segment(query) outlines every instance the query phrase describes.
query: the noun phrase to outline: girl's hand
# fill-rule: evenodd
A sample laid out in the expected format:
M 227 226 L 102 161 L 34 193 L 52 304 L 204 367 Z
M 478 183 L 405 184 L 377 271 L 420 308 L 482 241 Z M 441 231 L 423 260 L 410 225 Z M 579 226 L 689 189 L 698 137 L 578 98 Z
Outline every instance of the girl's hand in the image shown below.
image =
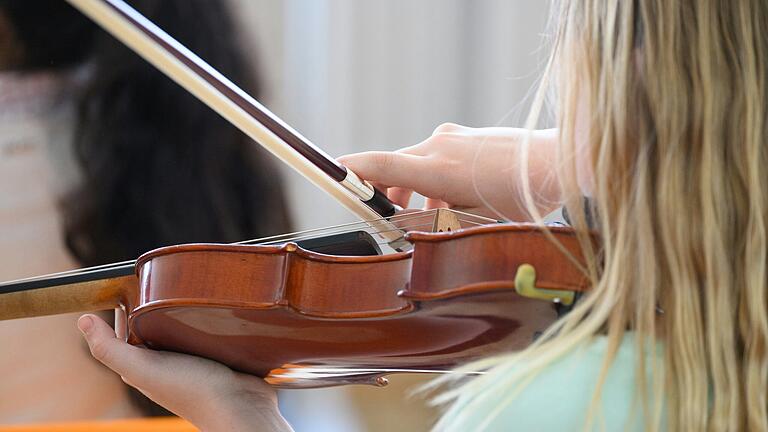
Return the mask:
M 154 351 L 129 345 L 116 337 L 113 329 L 97 316 L 88 314 L 81 317 L 78 322 L 78 327 L 82 331 L 94 357 L 121 376 L 126 383 L 136 388 L 157 403 L 205 431 L 288 431 L 292 430 L 279 413 L 276 394 L 273 389 L 257 377 L 235 372 L 220 363 L 192 356 L 168 352 Z
M 514 220 L 528 220 L 521 193 L 519 152 L 521 144 L 529 132 L 525 129 L 503 128 L 472 128 L 451 124 L 444 124 L 437 128 L 431 137 L 419 144 L 392 152 L 367 152 L 343 156 L 338 160 L 343 164 L 384 192 L 395 203 L 406 209 L 413 192 L 427 197 L 425 209 L 449 207 L 497 218 L 501 216 Z M 529 174 L 530 184 L 541 213 L 546 213 L 555 209 L 560 192 L 554 175 L 554 164 L 557 148 L 557 130 L 533 131 L 531 138 Z

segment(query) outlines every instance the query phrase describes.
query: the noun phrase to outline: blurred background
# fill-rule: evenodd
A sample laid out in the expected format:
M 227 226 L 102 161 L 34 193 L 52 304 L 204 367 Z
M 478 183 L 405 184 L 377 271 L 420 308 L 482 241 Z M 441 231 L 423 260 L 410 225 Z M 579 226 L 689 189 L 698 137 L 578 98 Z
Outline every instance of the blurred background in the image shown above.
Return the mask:
M 440 123 L 451 122 L 474 126 L 523 126 L 530 96 L 547 56 L 544 47 L 550 2 L 526 0 L 248 0 L 224 0 L 233 12 L 243 55 L 258 72 L 260 101 L 332 156 L 371 150 L 392 150 L 422 142 Z M 18 259 L 0 264 L 0 278 L 5 280 L 62 270 L 94 263 L 75 253 L 79 238 L 62 240 L 54 203 L 61 176 L 35 174 L 49 169 L 35 165 L 31 171 L 22 159 L 35 153 L 34 139 L 68 140 L 71 129 L 40 132 L 40 107 L 25 107 L 22 114 L 10 113 L 10 102 L 27 98 L 14 81 L 0 75 L 0 222 L 0 254 Z M 393 376 L 387 388 L 350 387 L 318 390 L 286 391 L 281 394 L 282 410 L 297 431 L 342 431 L 428 430 L 437 413 L 419 397 L 410 394 L 430 377 Z M 323 227 L 355 220 L 348 212 L 298 175 L 280 166 L 289 216 L 279 216 L 295 230 Z M 28 346 L 31 337 L 46 335 L 47 330 L 42 317 L 0 325 L 0 365 L 6 371 L 14 362 L 35 365 L 31 357 L 9 356 L 13 346 Z M 35 406 L 18 398 L 20 389 L 35 387 L 27 377 L 18 376 L 16 388 L 10 380 L 0 387 L 0 424 L 45 421 L 32 410 L 23 415 L 9 404 L 13 394 L 19 407 Z M 1 11 L 28 0 L 0 0 L 0 59 L 14 59 L 16 42 Z M 46 229 L 41 229 L 27 216 L 17 195 L 38 196 L 47 207 Z M 61 338 L 60 343 L 81 344 L 70 315 L 68 321 L 48 322 L 51 328 L 67 328 L 69 339 Z M 66 166 L 68 172 L 76 171 L 72 157 L 53 151 L 54 165 Z M 200 236 L 163 237 L 159 235 L 148 244 L 192 241 Z M 57 87 L 37 77 L 29 87 L 39 94 L 41 86 Z M 52 177 L 53 191 L 39 189 L 45 177 Z M 42 363 L 51 357 L 41 348 L 36 354 Z M 281 208 L 266 207 L 259 212 L 281 214 Z M 140 1 L 150 8 L 169 0 Z M 28 204 L 36 214 L 42 214 L 42 204 Z M 58 384 L 79 388 L 69 377 Z M 266 217 L 261 226 L 280 226 Z M 112 409 L 103 418 L 122 416 Z M 280 207 L 282 198 L 273 197 Z M 56 420 L 70 418 L 50 416 Z

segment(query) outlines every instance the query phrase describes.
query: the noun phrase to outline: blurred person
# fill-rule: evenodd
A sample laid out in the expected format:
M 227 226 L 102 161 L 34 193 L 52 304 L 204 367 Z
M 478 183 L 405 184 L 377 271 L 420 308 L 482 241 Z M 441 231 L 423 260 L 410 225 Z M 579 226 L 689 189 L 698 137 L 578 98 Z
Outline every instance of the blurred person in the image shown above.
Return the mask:
M 231 242 L 291 231 L 279 173 L 270 157 L 228 123 L 61 0 L 0 0 L 0 259 L 0 279 L 6 280 L 131 259 L 158 246 L 190 242 Z M 92 360 L 74 328 L 76 314 L 0 322 L 0 369 L 5 371 L 0 384 L 0 423 L 103 419 L 167 413 L 129 388 L 100 364 Z M 253 95 L 257 92 L 255 71 L 246 61 L 226 2 L 202 0 L 131 0 L 132 5 Z

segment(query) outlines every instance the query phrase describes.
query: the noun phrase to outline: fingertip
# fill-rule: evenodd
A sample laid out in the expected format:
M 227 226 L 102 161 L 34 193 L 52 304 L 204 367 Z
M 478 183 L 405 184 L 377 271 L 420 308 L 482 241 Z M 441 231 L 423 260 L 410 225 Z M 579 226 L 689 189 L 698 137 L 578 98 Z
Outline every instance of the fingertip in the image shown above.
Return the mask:
M 349 154 L 343 155 L 335 159 L 341 164 L 346 166 L 348 161 L 356 158 L 360 153 L 353 153 Z
M 88 336 L 88 335 L 92 330 L 94 326 L 94 319 L 93 315 L 87 314 L 82 316 L 78 319 L 77 324 L 78 328 L 84 336 Z
M 104 320 L 97 316 L 92 314 L 85 314 L 78 319 L 77 324 L 78 328 L 83 334 L 89 346 L 93 352 L 94 347 L 105 343 L 109 343 L 108 339 L 114 339 L 115 335 L 114 331 Z
M 372 152 L 360 152 L 358 153 L 353 153 L 341 156 L 337 158 L 337 161 L 346 167 L 355 170 L 361 165 L 367 164 L 369 157 Z

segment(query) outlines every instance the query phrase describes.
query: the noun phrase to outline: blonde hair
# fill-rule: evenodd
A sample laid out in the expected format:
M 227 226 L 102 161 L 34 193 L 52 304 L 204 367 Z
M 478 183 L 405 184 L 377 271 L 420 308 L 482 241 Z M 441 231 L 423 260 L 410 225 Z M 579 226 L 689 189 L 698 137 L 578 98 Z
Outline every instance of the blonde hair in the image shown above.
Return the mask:
M 585 210 L 577 198 L 564 202 L 581 237 L 587 259 L 585 270 L 593 281 L 593 289 L 571 313 L 559 321 L 536 343 L 520 353 L 483 360 L 471 366 L 489 371 L 440 396 L 437 401 L 453 403 L 436 429 L 466 430 L 470 417 L 483 410 L 487 426 L 541 370 L 599 335 L 606 335 L 608 349 L 584 428 L 592 428 L 606 374 L 627 329 L 636 332 L 636 379 L 645 427 L 649 430 L 767 430 L 768 352 L 767 276 L 768 158 L 768 3 L 764 0 L 563 0 L 560 5 L 553 53 L 529 123 L 533 125 L 550 81 L 557 90 L 561 149 L 560 182 L 564 197 L 579 197 L 576 148 L 579 123 L 588 124 L 587 141 L 600 250 L 594 251 L 583 233 L 587 232 Z M 649 361 L 658 340 L 663 342 L 662 362 Z M 524 193 L 532 214 L 540 221 L 529 189 Z

